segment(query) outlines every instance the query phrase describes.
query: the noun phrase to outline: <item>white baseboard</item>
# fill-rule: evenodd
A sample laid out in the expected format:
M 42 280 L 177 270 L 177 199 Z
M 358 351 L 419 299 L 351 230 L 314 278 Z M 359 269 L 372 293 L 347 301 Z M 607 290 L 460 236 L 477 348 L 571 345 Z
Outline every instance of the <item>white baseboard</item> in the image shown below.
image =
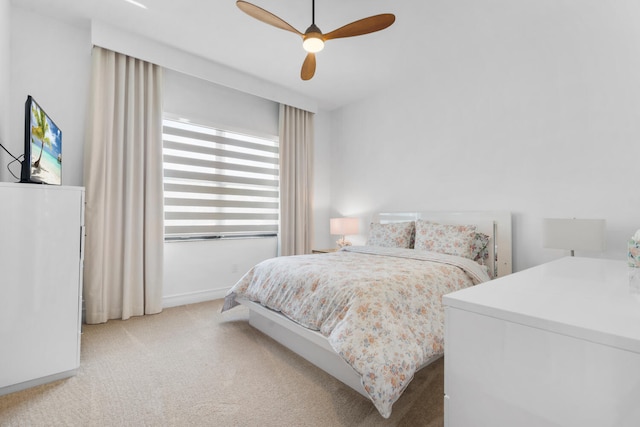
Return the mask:
M 173 295 L 163 296 L 163 302 L 162 304 L 163 308 L 167 308 L 171 307 L 202 302 L 224 298 L 230 288 L 222 288 L 220 289 L 216 289 L 201 291 Z
M 217 289 L 193 292 L 189 293 L 163 296 L 162 307 L 166 308 L 202 302 L 224 298 L 230 288 L 224 288 L 220 289 Z M 83 299 L 82 316 L 82 324 L 86 324 L 86 309 Z
M 0 396 L 19 391 L 36 386 L 71 377 L 77 375 L 77 369 L 73 369 L 68 371 L 62 372 L 47 376 L 31 380 L 16 384 L 0 387 Z

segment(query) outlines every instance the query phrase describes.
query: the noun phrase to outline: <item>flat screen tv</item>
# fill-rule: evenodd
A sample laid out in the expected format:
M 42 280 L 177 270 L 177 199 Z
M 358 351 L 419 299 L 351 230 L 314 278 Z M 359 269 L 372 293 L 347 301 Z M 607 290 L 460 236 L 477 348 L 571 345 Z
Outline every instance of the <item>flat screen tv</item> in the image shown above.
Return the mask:
M 60 129 L 31 96 L 28 96 L 25 106 L 25 113 L 24 158 L 22 162 L 21 177 L 21 182 L 61 185 L 62 181 L 62 133 Z

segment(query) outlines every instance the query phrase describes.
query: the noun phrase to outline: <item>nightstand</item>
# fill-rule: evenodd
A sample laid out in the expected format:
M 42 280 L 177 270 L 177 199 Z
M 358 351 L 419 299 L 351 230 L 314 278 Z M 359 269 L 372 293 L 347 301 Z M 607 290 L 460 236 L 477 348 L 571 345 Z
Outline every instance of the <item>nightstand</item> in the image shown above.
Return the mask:
M 331 248 L 329 249 L 312 249 L 312 253 L 315 254 L 331 253 L 340 250 L 337 248 Z

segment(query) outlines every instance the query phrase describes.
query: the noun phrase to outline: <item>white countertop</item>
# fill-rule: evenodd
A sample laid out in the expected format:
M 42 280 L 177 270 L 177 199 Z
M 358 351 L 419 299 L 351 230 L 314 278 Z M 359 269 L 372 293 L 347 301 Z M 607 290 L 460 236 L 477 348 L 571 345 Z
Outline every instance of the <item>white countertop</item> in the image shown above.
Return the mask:
M 572 257 L 567 257 L 443 296 L 444 305 L 482 314 L 622 349 L 640 353 L 640 273 L 639 269 L 628 268 L 626 261 Z M 633 282 L 629 279 L 631 271 L 636 273 L 637 280 Z

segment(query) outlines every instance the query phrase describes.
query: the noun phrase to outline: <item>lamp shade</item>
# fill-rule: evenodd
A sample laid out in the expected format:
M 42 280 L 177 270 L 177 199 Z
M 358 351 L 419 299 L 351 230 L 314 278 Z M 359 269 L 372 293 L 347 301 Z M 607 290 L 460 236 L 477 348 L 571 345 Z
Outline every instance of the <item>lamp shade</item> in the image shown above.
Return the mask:
M 604 250 L 605 244 L 605 219 L 572 219 L 548 218 L 543 220 L 543 247 L 548 248 L 571 250 L 579 250 L 600 251 Z
M 358 234 L 359 230 L 359 218 L 330 218 L 330 235 L 351 235 Z

